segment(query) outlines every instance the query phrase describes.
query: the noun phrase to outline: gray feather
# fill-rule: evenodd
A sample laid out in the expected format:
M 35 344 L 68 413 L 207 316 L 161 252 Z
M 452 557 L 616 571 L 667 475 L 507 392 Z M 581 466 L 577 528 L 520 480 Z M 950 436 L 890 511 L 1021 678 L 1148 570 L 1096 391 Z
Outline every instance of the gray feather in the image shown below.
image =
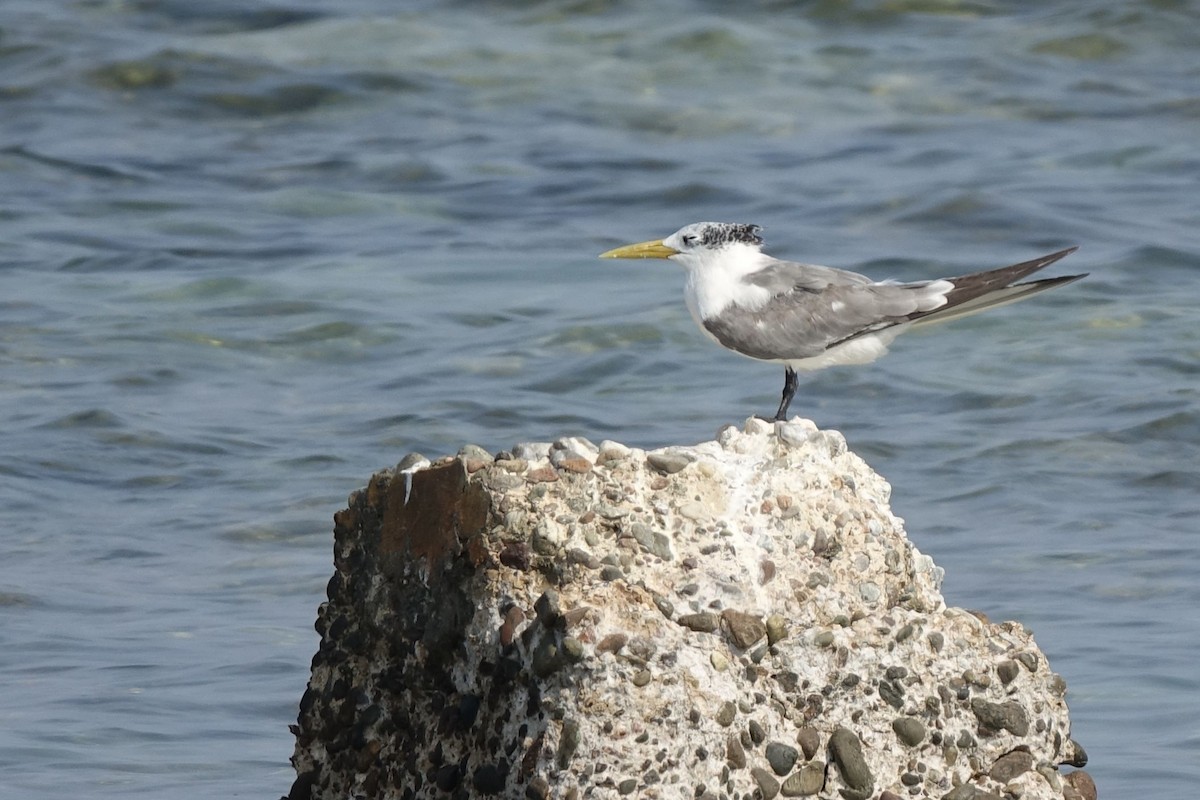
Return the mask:
M 1006 303 L 1013 302 L 1083 276 L 1070 276 L 1014 285 L 1015 281 L 1048 265 L 1073 252 L 1074 248 L 1020 264 L 944 280 L 953 285 L 948 291 L 944 282 L 876 283 L 860 274 L 825 267 L 778 261 L 742 279 L 746 282 L 767 289 L 772 297 L 758 309 L 733 306 L 703 321 L 704 328 L 726 347 L 762 361 L 812 358 L 841 343 L 901 324 L 938 321 L 963 316 Z
M 974 273 L 946 279 L 955 286 L 946 296 L 947 303 L 942 307 L 917 316 L 913 320 L 921 324 L 944 321 L 964 317 L 991 308 L 1025 299 L 1040 292 L 1083 278 L 1086 274 L 1073 275 L 1021 283 L 1017 281 L 1052 264 L 1076 251 L 1078 247 L 1072 247 L 1029 261 L 1002 268 Z
M 704 322 L 704 327 L 725 346 L 750 357 L 766 360 L 809 358 L 818 355 L 839 342 L 903 322 L 929 305 L 931 295 L 924 284 L 868 284 L 829 285 L 819 290 L 800 289 L 776 295 L 763 306 L 752 311 L 734 306 Z
M 822 266 L 784 261 L 776 261 L 770 265 L 745 277 L 744 282 L 767 289 L 773 295 L 782 295 L 797 290 L 813 292 L 820 292 L 831 286 L 865 286 L 874 283 L 871 279 L 858 273 Z

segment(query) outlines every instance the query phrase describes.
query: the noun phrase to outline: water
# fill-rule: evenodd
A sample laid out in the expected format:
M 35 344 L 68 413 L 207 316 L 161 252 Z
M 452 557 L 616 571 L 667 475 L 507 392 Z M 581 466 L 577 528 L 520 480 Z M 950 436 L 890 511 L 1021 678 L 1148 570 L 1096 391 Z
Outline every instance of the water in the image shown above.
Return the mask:
M 1011 4 L 941 0 L 738 4 L 690 2 L 345 3 L 9 1 L 0 10 L 0 522 L 0 793 L 7 797 L 276 797 L 291 785 L 289 731 L 317 641 L 311 625 L 331 567 L 331 516 L 368 476 L 414 449 L 431 455 L 571 434 L 646 446 L 707 440 L 722 424 L 774 409 L 782 379 L 772 368 L 719 352 L 692 327 L 672 264 L 596 261 L 599 251 L 709 218 L 764 224 L 770 253 L 910 279 L 1015 262 L 1073 243 L 1084 247 L 1055 270 L 1092 272 L 1087 280 L 1014 308 L 902 339 L 881 363 L 807 378 L 793 409 L 838 430 L 895 486 L 893 503 L 919 547 L 946 568 L 948 602 L 1027 623 L 1068 683 L 1074 727 L 1104 797 L 1190 797 L 1200 777 L 1200 627 L 1198 334 L 1194 308 L 1200 285 L 1200 4 L 1191 1 Z

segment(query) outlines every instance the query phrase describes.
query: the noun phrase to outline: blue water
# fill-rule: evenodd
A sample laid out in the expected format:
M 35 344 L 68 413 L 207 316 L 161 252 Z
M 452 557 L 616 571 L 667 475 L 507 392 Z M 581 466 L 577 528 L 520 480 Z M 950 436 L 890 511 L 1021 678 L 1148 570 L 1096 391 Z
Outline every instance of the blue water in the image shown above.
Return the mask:
M 331 567 L 331 516 L 372 473 L 414 450 L 430 455 L 574 434 L 647 446 L 708 440 L 724 424 L 774 410 L 782 380 L 776 369 L 721 352 L 696 331 L 681 302 L 681 274 L 667 262 L 597 262 L 597 252 L 708 218 L 762 224 L 772 253 L 907 280 L 1011 263 L 1076 243 L 1083 247 L 1054 271 L 1091 271 L 1089 279 L 1016 307 L 906 337 L 877 365 L 807 377 L 793 410 L 837 430 L 894 485 L 893 504 L 916 544 L 947 570 L 947 601 L 1027 624 L 1068 684 L 1073 723 L 1103 797 L 1191 797 L 1200 781 L 1200 325 L 1200 2 L 1011 3 L 932 0 L 785 3 L 649 2 L 152 2 L 7 0 L 0 8 L 0 727 L 0 793 L 5 797 L 277 797 L 291 786 L 292 723 L 317 641 L 312 625 Z

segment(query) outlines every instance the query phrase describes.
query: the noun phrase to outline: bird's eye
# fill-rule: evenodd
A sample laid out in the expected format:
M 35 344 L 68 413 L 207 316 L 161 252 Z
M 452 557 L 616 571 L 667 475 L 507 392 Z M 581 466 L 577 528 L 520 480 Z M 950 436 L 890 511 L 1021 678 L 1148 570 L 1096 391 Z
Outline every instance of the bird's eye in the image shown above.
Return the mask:
M 698 236 L 691 234 L 687 234 L 682 237 L 682 243 L 687 246 L 691 246 L 696 244 Z

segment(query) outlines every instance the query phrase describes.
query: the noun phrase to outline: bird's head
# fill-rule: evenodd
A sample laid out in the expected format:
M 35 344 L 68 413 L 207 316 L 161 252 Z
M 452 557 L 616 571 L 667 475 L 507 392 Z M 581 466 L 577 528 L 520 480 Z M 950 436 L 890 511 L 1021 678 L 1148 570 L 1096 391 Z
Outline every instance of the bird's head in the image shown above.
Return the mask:
M 763 242 L 759 226 L 750 224 L 711 222 L 702 222 L 687 225 L 664 239 L 632 244 L 602 253 L 599 257 L 629 259 L 652 258 L 670 259 L 689 269 L 697 267 L 719 254 L 738 249 L 749 249 L 756 253 L 760 251 Z

